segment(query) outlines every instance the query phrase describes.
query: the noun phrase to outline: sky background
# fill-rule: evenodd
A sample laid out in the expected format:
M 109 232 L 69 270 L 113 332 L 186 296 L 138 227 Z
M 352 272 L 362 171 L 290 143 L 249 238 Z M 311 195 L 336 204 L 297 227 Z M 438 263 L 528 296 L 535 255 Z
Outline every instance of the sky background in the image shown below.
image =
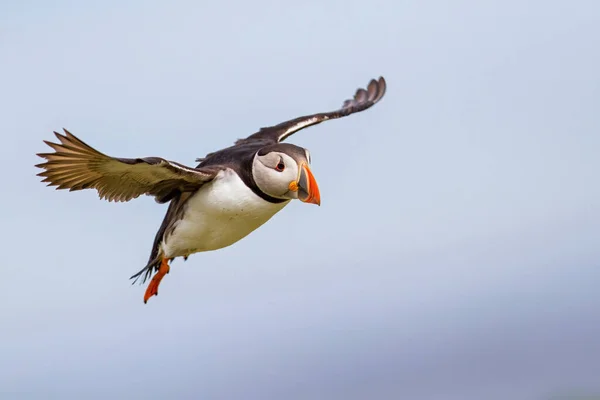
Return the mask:
M 48 398 L 365 399 L 550 399 L 563 394 L 600 394 L 600 156 L 600 4 L 596 1 L 332 1 L 278 2 L 108 1 L 97 2 L 47 1 L 2 2 L 0 6 L 0 109 L 2 133 L 2 262 L 0 285 L 0 398 Z M 129 276 L 144 266 L 166 208 L 145 197 L 122 205 L 98 200 L 96 192 L 58 192 L 39 182 L 36 153 L 48 151 L 42 141 L 64 127 L 108 155 L 128 157 L 160 156 L 187 164 L 256 130 L 304 114 L 335 109 L 359 87 L 382 74 L 389 84 L 385 99 L 366 112 L 304 130 L 289 140 L 310 150 L 322 198 L 322 207 L 294 202 L 258 230 L 232 247 L 175 261 L 157 296 L 143 305 L 144 286 L 131 286 Z

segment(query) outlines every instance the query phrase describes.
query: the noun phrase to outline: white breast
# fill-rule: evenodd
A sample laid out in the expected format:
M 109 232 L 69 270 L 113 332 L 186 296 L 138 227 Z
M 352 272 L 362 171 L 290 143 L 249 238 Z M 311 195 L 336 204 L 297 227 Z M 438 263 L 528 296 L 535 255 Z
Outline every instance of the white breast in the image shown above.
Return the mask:
M 271 203 L 261 198 L 248 188 L 235 172 L 229 169 L 219 173 L 212 182 L 205 185 L 188 200 L 182 219 L 176 223 L 174 231 L 162 242 L 161 246 L 166 258 L 184 256 L 197 252 L 214 250 L 226 247 L 240 240 L 259 227 L 287 205 L 289 201 L 276 204 Z

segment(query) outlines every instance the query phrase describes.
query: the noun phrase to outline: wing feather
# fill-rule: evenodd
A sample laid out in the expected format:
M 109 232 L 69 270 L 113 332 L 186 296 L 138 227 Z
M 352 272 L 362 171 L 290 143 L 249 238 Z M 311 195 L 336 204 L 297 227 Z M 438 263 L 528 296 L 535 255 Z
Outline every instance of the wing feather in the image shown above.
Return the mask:
M 283 122 L 277 125 L 262 128 L 256 133 L 244 139 L 240 139 L 235 142 L 236 145 L 254 141 L 280 142 L 295 133 L 310 126 L 315 125 L 327 120 L 340 118 L 363 111 L 371 107 L 382 99 L 386 91 L 386 80 L 382 77 L 376 80 L 372 79 L 368 84 L 366 89 L 361 88 L 357 89 L 353 98 L 344 101 L 340 109 L 330 112 L 307 115 Z
M 135 158 L 117 158 L 108 156 L 94 149 L 65 129 L 63 134 L 54 132 L 60 143 L 44 141 L 54 152 L 37 154 L 47 161 L 35 166 L 45 170 L 37 175 L 45 178 L 41 181 L 60 189 L 68 189 L 72 191 L 94 188 L 98 191 L 100 198 L 110 201 L 128 201 L 143 195 L 153 195 L 157 201 L 162 202 L 171 197 L 173 192 L 194 191 L 207 182 L 211 181 L 221 169 L 217 167 L 193 168 L 157 157 Z

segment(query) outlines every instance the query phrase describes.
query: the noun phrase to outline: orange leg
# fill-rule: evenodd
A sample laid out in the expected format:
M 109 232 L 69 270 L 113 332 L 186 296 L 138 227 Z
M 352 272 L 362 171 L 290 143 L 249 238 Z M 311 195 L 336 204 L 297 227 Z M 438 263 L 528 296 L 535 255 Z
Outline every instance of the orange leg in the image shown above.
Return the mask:
M 144 298 L 144 303 L 147 303 L 148 299 L 154 295 L 158 295 L 158 288 L 161 281 L 164 276 L 169 272 L 170 268 L 169 263 L 169 259 L 163 258 L 158 271 L 154 276 L 148 286 L 145 293 Z

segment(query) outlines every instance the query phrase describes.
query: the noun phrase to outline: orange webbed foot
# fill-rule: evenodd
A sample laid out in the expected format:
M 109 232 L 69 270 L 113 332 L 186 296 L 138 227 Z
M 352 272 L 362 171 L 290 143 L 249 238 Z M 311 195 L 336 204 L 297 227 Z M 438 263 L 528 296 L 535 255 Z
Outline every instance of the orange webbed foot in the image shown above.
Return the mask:
M 160 266 L 158 272 L 154 276 L 148 286 L 145 293 L 144 298 L 144 303 L 147 303 L 148 299 L 153 296 L 158 294 L 158 288 L 163 277 L 170 271 L 170 267 L 167 259 L 163 258 Z

